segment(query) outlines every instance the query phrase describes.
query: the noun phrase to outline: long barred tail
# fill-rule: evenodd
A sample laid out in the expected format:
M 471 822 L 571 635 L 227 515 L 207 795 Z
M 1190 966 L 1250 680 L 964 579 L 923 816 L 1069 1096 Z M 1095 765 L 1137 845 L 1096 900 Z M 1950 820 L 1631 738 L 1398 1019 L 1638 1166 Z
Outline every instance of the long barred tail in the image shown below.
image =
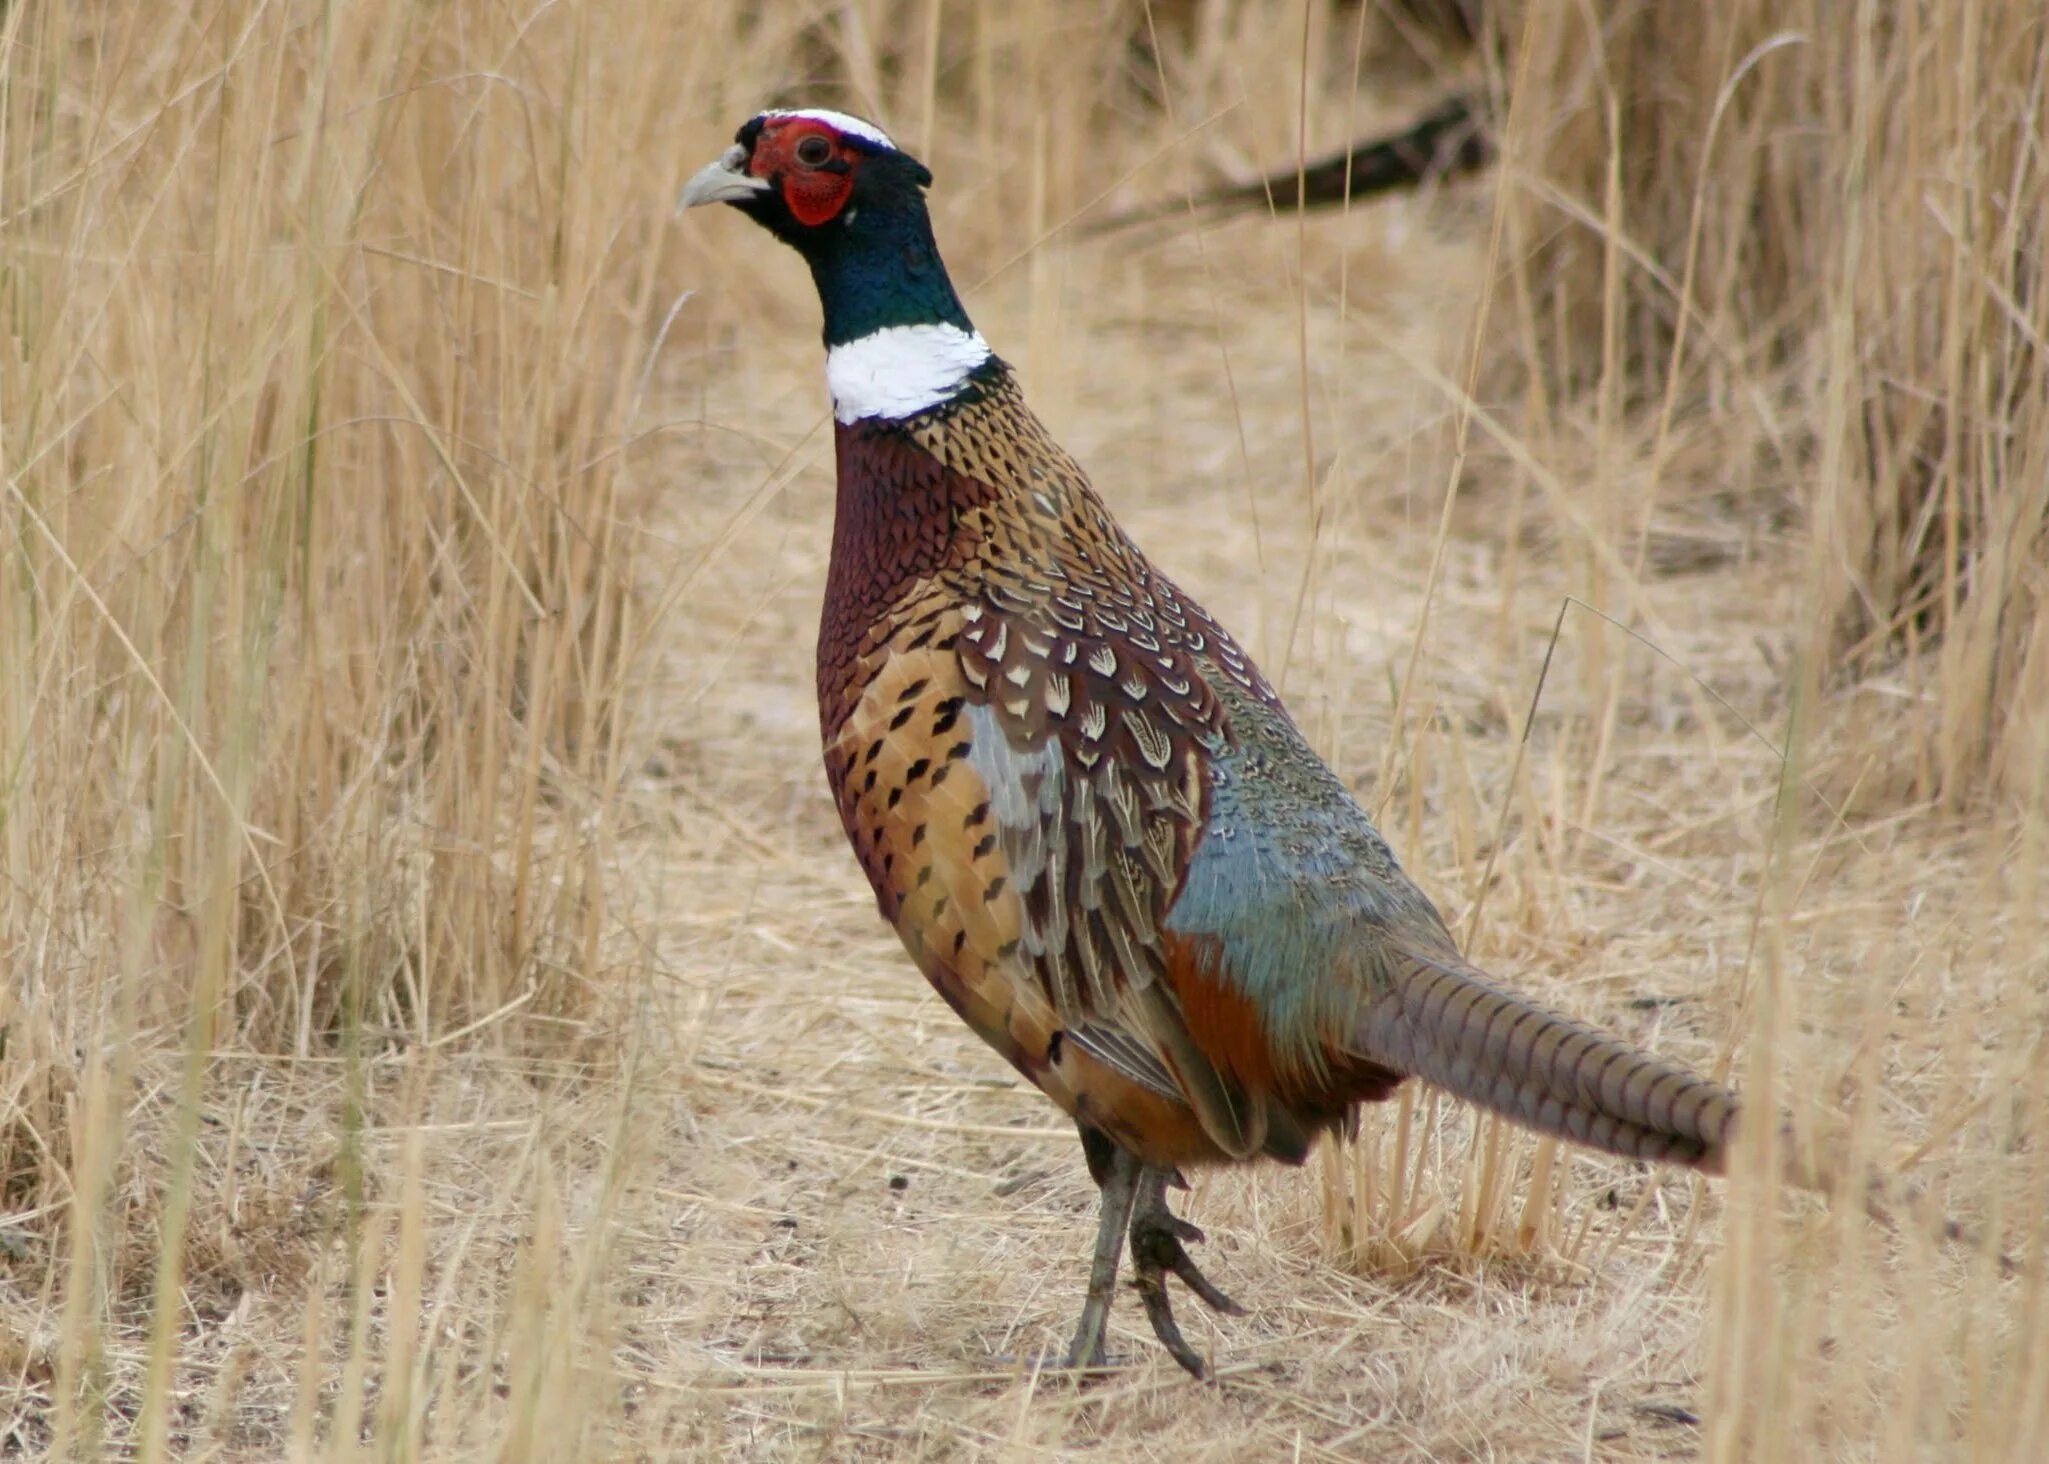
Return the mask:
M 1500 990 L 1478 971 L 1462 964 L 1400 961 L 1392 989 L 1371 1006 L 1357 1035 L 1362 1055 L 1404 1071 L 1529 1127 L 1607 1152 L 1719 1172 L 1738 1117 L 1736 1096 L 1715 1082 Z

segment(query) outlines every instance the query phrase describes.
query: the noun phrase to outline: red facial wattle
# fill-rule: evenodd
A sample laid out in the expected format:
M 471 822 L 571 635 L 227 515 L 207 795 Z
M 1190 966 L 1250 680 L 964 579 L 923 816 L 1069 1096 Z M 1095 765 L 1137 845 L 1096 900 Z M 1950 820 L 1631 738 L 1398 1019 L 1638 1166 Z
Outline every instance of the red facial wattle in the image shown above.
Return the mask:
M 748 170 L 755 176 L 775 180 L 787 208 L 796 221 L 806 227 L 816 227 L 831 221 L 844 207 L 853 188 L 852 170 L 859 162 L 857 151 L 829 127 L 808 121 L 765 126 L 755 145 Z M 805 152 L 816 152 L 816 144 L 804 150 L 804 143 L 821 138 L 830 148 L 822 161 L 806 161 Z
M 827 223 L 840 212 L 852 190 L 853 182 L 850 173 L 821 171 L 796 172 L 785 176 L 782 187 L 784 200 L 792 215 L 805 226 L 814 227 Z

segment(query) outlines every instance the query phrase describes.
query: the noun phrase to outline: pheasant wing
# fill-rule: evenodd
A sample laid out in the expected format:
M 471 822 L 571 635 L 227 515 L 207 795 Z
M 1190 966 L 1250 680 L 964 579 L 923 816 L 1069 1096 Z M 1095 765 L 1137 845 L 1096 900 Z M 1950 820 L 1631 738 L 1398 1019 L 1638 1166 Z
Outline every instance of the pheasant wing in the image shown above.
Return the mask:
M 1034 597 L 1000 588 L 969 610 L 956 649 L 968 688 L 969 760 L 989 792 L 991 818 L 1022 913 L 1014 971 L 1038 985 L 1078 1044 L 1119 1072 L 1186 1101 L 1217 1146 L 1235 1157 L 1258 1151 L 1266 1135 L 1261 1103 L 1218 1068 L 1191 1032 L 1167 975 L 1171 956 L 1162 926 L 1204 827 L 1206 761 L 1226 737 L 1219 703 L 1196 664 L 1186 612 L 1163 580 L 1112 588 L 1072 575 Z

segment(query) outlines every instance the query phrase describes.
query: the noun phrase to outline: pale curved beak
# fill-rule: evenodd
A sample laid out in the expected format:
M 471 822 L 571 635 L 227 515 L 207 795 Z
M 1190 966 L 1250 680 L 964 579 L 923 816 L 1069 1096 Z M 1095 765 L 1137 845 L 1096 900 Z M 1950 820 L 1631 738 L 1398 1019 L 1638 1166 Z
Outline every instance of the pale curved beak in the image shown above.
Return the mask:
M 768 181 L 750 176 L 745 170 L 748 157 L 745 147 L 735 144 L 727 149 L 719 158 L 696 173 L 682 189 L 676 206 L 678 212 L 691 207 L 718 202 L 738 202 L 752 197 L 772 186 Z

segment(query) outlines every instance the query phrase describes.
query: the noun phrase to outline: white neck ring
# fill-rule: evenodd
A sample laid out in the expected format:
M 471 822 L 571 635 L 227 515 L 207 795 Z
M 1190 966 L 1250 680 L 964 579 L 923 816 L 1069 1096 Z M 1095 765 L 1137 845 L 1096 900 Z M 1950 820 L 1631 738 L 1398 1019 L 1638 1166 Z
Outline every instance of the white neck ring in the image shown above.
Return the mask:
M 895 419 L 910 417 L 955 397 L 973 372 L 992 357 L 980 333 L 943 323 L 886 326 L 865 336 L 828 348 L 826 375 L 837 421 L 846 424 L 870 418 Z

